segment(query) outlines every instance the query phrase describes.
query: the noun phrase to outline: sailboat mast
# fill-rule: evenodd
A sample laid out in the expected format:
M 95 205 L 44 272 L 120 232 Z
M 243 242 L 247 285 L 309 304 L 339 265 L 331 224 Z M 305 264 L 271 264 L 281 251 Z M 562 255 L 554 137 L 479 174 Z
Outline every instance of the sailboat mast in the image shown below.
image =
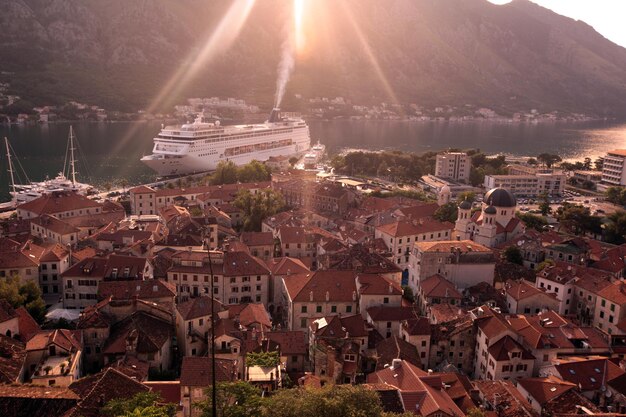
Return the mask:
M 8 167 L 8 171 L 10 175 L 11 183 L 13 194 L 13 198 L 16 198 L 16 189 L 15 185 L 13 168 L 12 164 L 10 151 L 9 146 L 8 139 L 9 138 L 5 137 L 5 144 L 7 153 Z
M 73 132 L 73 128 L 74 127 L 70 126 L 70 155 L 71 175 L 72 183 L 74 186 L 76 182 L 75 173 L 75 164 L 74 153 Z

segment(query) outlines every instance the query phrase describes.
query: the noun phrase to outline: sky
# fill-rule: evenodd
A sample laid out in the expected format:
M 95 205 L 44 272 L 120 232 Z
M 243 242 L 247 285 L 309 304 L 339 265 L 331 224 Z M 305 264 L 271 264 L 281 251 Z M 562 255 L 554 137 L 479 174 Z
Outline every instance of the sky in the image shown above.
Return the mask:
M 626 47 L 626 27 L 623 20 L 626 16 L 626 0 L 531 0 L 533 2 L 550 9 L 557 13 L 577 20 L 581 20 L 592 26 L 595 30 L 608 39 L 619 45 Z M 509 3 L 511 0 L 488 0 L 493 3 L 500 4 Z

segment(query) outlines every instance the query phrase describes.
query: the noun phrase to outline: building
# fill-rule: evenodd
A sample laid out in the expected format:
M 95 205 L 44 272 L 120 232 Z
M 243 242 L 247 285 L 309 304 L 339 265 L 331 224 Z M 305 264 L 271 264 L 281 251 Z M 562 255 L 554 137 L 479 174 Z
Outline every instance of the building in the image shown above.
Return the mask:
M 516 200 L 512 193 L 503 188 L 494 188 L 486 193 L 483 200 L 481 211 L 472 213 L 472 204 L 467 200 L 462 202 L 458 208 L 458 215 L 455 227 L 455 234 L 459 240 L 472 240 L 488 247 L 495 247 L 524 233 L 525 226 L 516 216 Z
M 419 218 L 421 219 L 404 220 L 386 224 L 376 227 L 374 235 L 375 239 L 382 239 L 390 251 L 396 264 L 403 270 L 407 268 L 411 251 L 415 242 L 421 242 L 442 241 L 451 240 L 454 227 L 453 223 L 443 222 L 429 218 Z
M 183 417 L 197 416 L 200 415 L 200 410 L 195 408 L 195 404 L 206 399 L 205 389 L 212 385 L 213 374 L 211 358 L 207 357 L 184 357 L 181 366 L 180 376 L 181 404 L 183 408 Z M 226 359 L 216 359 L 215 370 L 215 380 L 218 382 L 231 382 L 236 380 L 236 362 Z
M 547 308 L 558 312 L 560 303 L 555 294 L 546 292 L 546 289 L 536 287 L 531 283 L 522 279 L 517 281 L 510 280 L 505 283 L 504 288 L 506 297 L 506 301 L 509 313 L 518 314 L 528 314 L 532 313 L 536 314 Z
M 283 304 L 286 311 L 286 325 L 289 330 L 297 330 L 308 329 L 310 319 L 334 315 L 350 315 L 358 312 L 358 298 L 354 271 L 324 270 L 306 274 L 296 274 L 283 277 L 283 287 L 285 291 L 283 298 Z
M 459 241 L 423 242 L 415 243 L 410 257 L 409 268 L 409 279 L 408 284 L 415 294 L 419 293 L 419 281 L 437 274 L 442 276 L 449 281 L 458 289 L 464 289 L 475 285 L 481 282 L 493 283 L 496 259 L 491 249 L 469 240 Z
M 446 152 L 437 154 L 436 159 L 435 176 L 442 178 L 450 179 L 467 183 L 469 180 L 471 165 L 471 159 L 465 152 Z
M 88 258 L 75 264 L 62 274 L 63 284 L 63 302 L 64 308 L 73 309 L 82 309 L 97 302 L 98 286 L 101 281 L 108 280 L 138 280 L 151 279 L 153 275 L 153 268 L 150 261 L 145 258 L 111 254 L 108 258 L 94 257 Z
M 560 170 L 546 169 L 540 169 L 524 166 L 514 165 L 509 167 L 509 175 L 485 175 L 484 184 L 485 189 L 502 188 L 506 189 L 518 197 L 535 197 L 544 194 L 551 196 L 559 196 L 563 193 L 566 183 L 566 176 L 564 172 Z
M 129 189 L 131 212 L 135 215 L 152 215 L 157 214 L 156 205 L 156 192 L 151 188 L 141 185 L 143 186 L 135 187 L 130 190 Z
M 75 245 L 78 241 L 79 234 L 80 230 L 77 228 L 54 217 L 45 214 L 37 218 L 31 219 L 31 235 L 39 238 L 43 240 L 60 244 L 64 246 L 71 245 Z
M 270 232 L 243 232 L 240 236 L 240 241 L 248 247 L 252 255 L 266 261 L 266 262 L 274 256 L 274 247 L 275 243 L 273 234 Z
M 602 177 L 601 182 L 598 186 L 598 191 L 603 191 L 612 186 L 622 186 L 626 185 L 626 171 L 625 166 L 626 154 L 626 150 L 620 149 L 616 149 L 608 152 L 604 158 L 602 169 Z
M 44 215 L 48 215 L 62 220 L 69 218 L 102 213 L 104 205 L 79 194 L 72 192 L 54 192 L 40 197 L 25 203 L 17 207 L 17 215 L 18 219 L 32 219 Z
M 460 305 L 462 298 L 462 294 L 457 290 L 453 284 L 440 274 L 436 274 L 419 281 L 418 285 L 418 289 L 415 294 L 416 302 L 423 315 L 426 315 L 428 307 L 432 305 L 441 304 Z
M 48 386 L 54 385 L 63 386 L 68 386 L 82 376 L 82 333 L 78 331 L 72 331 L 63 329 L 40 331 L 29 340 L 26 345 L 27 357 L 26 364 L 28 374 L 33 384 Z
M 208 349 L 208 334 L 211 327 L 211 322 L 212 302 L 217 321 L 217 314 L 225 310 L 223 304 L 217 300 L 213 300 L 210 296 L 199 296 L 191 299 L 176 306 L 176 332 L 179 352 L 183 356 L 201 356 L 207 353 Z

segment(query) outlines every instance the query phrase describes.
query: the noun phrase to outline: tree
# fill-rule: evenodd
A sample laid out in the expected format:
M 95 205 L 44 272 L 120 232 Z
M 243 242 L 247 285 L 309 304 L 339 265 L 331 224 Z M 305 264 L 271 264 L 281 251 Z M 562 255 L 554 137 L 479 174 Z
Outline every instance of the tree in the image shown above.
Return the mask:
M 280 356 L 278 351 L 271 351 L 269 352 L 251 352 L 246 355 L 246 366 L 274 367 L 280 364 Z
M 119 398 L 111 400 L 105 404 L 101 410 L 101 414 L 108 417 L 173 417 L 176 413 L 176 407 L 173 403 L 162 406 L 157 406 L 157 404 L 162 402 L 158 394 L 151 392 L 141 392 L 130 398 Z
M 583 164 L 585 170 L 591 170 L 592 161 L 591 158 L 585 156 Z
M 626 243 L 626 211 L 620 210 L 615 212 L 608 216 L 608 222 L 605 227 L 605 238 L 607 242 L 619 245 Z
M 600 157 L 594 161 L 594 164 L 595 170 L 602 171 L 603 168 L 604 158 Z
M 242 166 L 237 169 L 237 181 L 244 183 L 255 182 L 268 181 L 271 177 L 271 173 L 269 168 L 265 165 L 257 160 L 254 160 L 249 163 Z
M 402 296 L 403 298 L 412 304 L 415 303 L 415 297 L 413 291 L 411 287 L 407 285 L 403 285 L 402 288 L 403 291 Z
M 217 384 L 216 406 L 217 410 L 217 416 L 222 417 L 238 417 L 259 416 L 263 415 L 263 406 L 264 402 L 259 389 L 244 381 L 237 381 Z M 210 417 L 212 414 L 212 402 L 210 388 L 207 391 L 207 399 L 203 401 L 196 403 L 195 407 L 201 411 L 201 417 Z
M 479 408 L 473 407 L 466 412 L 466 417 L 485 417 L 485 413 L 481 410 Z
M 544 231 L 548 223 L 545 217 L 535 215 L 528 213 L 524 213 L 518 212 L 517 217 L 525 224 L 527 228 L 532 229 L 539 231 Z
M 293 156 L 292 157 L 288 159 L 289 163 L 292 167 L 294 167 L 296 163 L 297 163 L 299 159 L 297 157 Z
M 247 189 L 243 189 L 239 191 L 233 204 L 244 212 L 244 221 L 243 228 L 247 231 L 260 231 L 262 222 L 266 218 L 280 212 L 286 208 L 283 196 L 278 192 L 272 189 L 266 189 L 254 195 Z
M 456 203 L 448 203 L 439 207 L 435 212 L 433 216 L 436 220 L 443 222 L 449 222 L 453 223 L 456 222 L 458 215 L 458 208 Z
M 341 385 L 335 385 L 329 384 L 320 389 L 298 388 L 287 390 L 280 390 L 268 399 L 267 409 L 271 411 L 271 417 L 316 417 L 320 416 L 331 417 L 342 417 L 346 416 L 361 417 L 379 417 L 383 414 L 380 399 L 375 391 L 366 389 L 361 386 Z
M 536 269 L 535 270 L 537 273 L 541 271 L 547 267 L 556 265 L 555 264 L 555 261 L 551 259 L 546 259 L 546 260 L 537 265 Z
M 608 201 L 616 205 L 622 205 L 620 206 L 626 205 L 626 189 L 619 187 L 609 187 L 605 193 L 607 200 Z
M 534 157 L 533 159 L 532 157 L 527 160 L 527 164 L 530 165 L 536 166 L 538 163 L 538 162 Z
M 230 161 L 220 161 L 217 166 L 215 171 L 211 177 L 210 181 L 212 185 L 231 184 L 237 182 L 237 168 L 234 162 Z
M 562 161 L 562 159 L 559 155 L 546 153 L 543 153 L 537 156 L 537 160 L 546 166 L 546 167 L 551 168 L 553 164 L 557 163 Z
M 539 196 L 540 202 L 538 207 L 544 217 L 551 213 L 552 209 L 550 205 L 550 202 L 548 194 L 544 192 Z
M 469 181 L 472 186 L 481 186 L 484 182 L 485 172 L 483 168 L 482 167 L 478 168 L 477 168 L 473 166 L 470 168 Z
M 519 248 L 516 246 L 510 246 L 505 249 L 505 250 L 503 254 L 504 257 L 508 262 L 520 265 L 523 265 L 523 255 Z
M 0 299 L 4 299 L 15 308 L 24 306 L 29 313 L 38 323 L 42 323 L 45 318 L 46 306 L 44 301 L 41 295 L 41 291 L 38 285 L 33 281 L 27 281 L 22 283 L 19 276 L 12 276 L 0 281 Z
M 557 210 L 556 216 L 563 228 L 577 235 L 589 232 L 598 234 L 602 232 L 601 223 L 601 219 L 596 216 L 592 216 L 588 207 L 566 203 Z

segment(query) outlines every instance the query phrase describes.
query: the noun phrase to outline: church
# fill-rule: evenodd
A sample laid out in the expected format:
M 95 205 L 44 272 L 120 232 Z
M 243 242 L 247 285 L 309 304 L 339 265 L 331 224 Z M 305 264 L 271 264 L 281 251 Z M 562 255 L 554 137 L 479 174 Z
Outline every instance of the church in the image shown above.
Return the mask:
M 525 226 L 516 216 L 516 199 L 509 191 L 503 188 L 496 188 L 487 192 L 484 197 L 481 210 L 472 213 L 472 205 L 470 201 L 465 200 L 458 206 L 458 216 L 455 225 L 455 233 L 458 240 L 470 240 L 488 247 L 494 247 L 523 234 Z

